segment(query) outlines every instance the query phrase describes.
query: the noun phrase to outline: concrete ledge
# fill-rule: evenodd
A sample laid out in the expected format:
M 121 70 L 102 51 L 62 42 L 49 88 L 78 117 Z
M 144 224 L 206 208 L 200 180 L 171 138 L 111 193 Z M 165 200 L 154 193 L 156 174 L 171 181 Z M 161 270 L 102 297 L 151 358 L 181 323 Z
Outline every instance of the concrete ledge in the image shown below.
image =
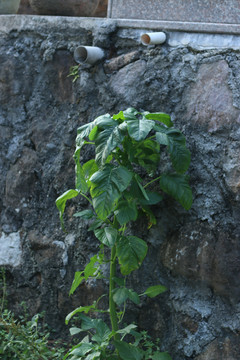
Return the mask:
M 0 32 L 8 32 L 12 30 L 30 30 L 34 27 L 44 29 L 46 26 L 49 30 L 52 27 L 56 28 L 56 24 L 61 29 L 69 28 L 72 29 L 76 29 L 83 28 L 91 30 L 97 27 L 106 27 L 114 24 L 120 28 L 147 29 L 157 30 L 174 31 L 201 33 L 232 34 L 240 35 L 240 24 L 223 24 L 215 23 L 193 22 L 160 21 L 156 20 L 123 19 L 99 18 L 73 17 L 51 16 L 27 15 L 0 15 Z

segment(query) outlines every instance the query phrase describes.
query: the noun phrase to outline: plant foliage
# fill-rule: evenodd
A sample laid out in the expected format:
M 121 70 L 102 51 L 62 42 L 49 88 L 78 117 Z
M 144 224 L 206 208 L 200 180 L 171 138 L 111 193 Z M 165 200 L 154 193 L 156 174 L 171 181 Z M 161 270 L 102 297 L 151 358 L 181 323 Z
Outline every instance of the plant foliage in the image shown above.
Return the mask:
M 87 332 L 86 336 L 66 354 L 65 359 L 77 360 L 106 359 L 138 360 L 145 359 L 162 360 L 171 358 L 169 354 L 162 352 L 152 343 L 146 340 L 146 334 L 141 334 L 136 331 L 135 325 L 131 324 L 122 329 L 120 324 L 123 318 L 126 301 L 130 300 L 136 304 L 140 304 L 140 296 L 156 297 L 168 289 L 162 285 L 151 286 L 141 295 L 126 287 L 126 276 L 140 267 L 147 253 L 147 244 L 144 240 L 132 235 L 126 234 L 128 223 L 136 220 L 143 214 L 147 215 L 149 227 L 157 223 L 150 206 L 160 203 L 163 199 L 165 194 L 169 195 L 181 204 L 186 210 L 190 209 L 192 202 L 192 194 L 186 173 L 190 163 L 190 152 L 186 146 L 185 136 L 177 129 L 173 128 L 173 124 L 169 115 L 164 113 L 137 112 L 133 107 L 112 116 L 108 114 L 100 116 L 90 123 L 84 125 L 79 128 L 76 140 L 76 150 L 74 155 L 76 178 L 75 189 L 68 190 L 55 201 L 60 213 L 60 218 L 63 225 L 63 215 L 67 200 L 80 195 L 86 198 L 89 202 L 90 208 L 82 210 L 74 215 L 91 222 L 90 228 L 94 233 L 101 245 L 101 251 L 91 259 L 85 270 L 76 273 L 70 292 L 72 295 L 82 281 L 86 281 L 90 277 L 101 278 L 101 267 L 102 263 L 108 263 L 110 268 L 109 287 L 109 312 L 111 323 L 111 329 L 101 320 L 85 316 L 92 311 L 102 312 L 98 307 L 98 300 L 92 305 L 78 308 L 66 317 L 66 323 L 77 313 L 82 326 L 70 330 L 72 335 Z M 90 144 L 95 146 L 95 157 L 82 165 L 81 161 L 81 149 Z M 168 155 L 171 166 L 168 172 L 160 173 L 161 155 L 164 151 Z M 104 247 L 109 248 L 111 253 L 110 263 L 104 252 Z M 124 340 L 126 335 L 131 336 L 133 340 L 130 344 Z M 118 265 L 122 278 L 115 277 Z

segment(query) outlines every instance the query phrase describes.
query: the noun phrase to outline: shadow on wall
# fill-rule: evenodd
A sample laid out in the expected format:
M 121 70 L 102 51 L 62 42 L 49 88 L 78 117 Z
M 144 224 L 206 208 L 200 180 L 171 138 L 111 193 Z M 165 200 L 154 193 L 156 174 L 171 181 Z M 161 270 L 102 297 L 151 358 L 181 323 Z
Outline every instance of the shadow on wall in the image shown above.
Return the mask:
M 108 0 L 69 0 L 21 0 L 20 6 L 17 14 L 21 14 L 58 15 L 64 16 L 95 17 L 107 17 L 107 10 Z

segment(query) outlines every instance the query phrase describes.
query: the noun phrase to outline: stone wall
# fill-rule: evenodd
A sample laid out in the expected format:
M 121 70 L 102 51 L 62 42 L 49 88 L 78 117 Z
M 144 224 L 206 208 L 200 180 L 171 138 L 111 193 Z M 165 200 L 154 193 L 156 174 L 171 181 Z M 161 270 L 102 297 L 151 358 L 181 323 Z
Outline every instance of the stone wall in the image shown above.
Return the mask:
M 64 318 L 74 307 L 90 303 L 104 291 L 104 283 L 91 283 L 82 285 L 75 296 L 67 297 L 75 271 L 82 269 L 97 247 L 97 243 L 82 221 L 71 217 L 75 211 L 86 207 L 84 200 L 68 202 L 66 214 L 67 234 L 61 230 L 55 200 L 63 191 L 74 186 L 74 166 L 72 158 L 77 127 L 106 112 L 115 113 L 130 106 L 143 110 L 170 112 L 175 125 L 185 133 L 192 155 L 190 174 L 194 197 L 193 208 L 188 212 L 166 197 L 163 207 L 154 209 L 159 223 L 148 232 L 140 223 L 133 230 L 149 242 L 149 253 L 140 271 L 133 274 L 130 280 L 135 289 L 140 291 L 153 284 L 162 283 L 170 289 L 167 293 L 154 299 L 145 299 L 140 307 L 131 307 L 127 318 L 138 322 L 141 328 L 147 328 L 152 335 L 160 338 L 164 349 L 169 350 L 174 360 L 240 360 L 240 283 L 239 279 L 240 263 L 240 170 L 239 166 L 240 158 L 240 51 L 232 48 L 202 48 L 193 45 L 169 46 L 172 33 L 168 34 L 168 42 L 162 46 L 146 48 L 139 44 L 140 29 L 118 28 L 113 21 L 107 20 L 28 16 L 0 16 L 0 112 L 1 154 L 0 201 L 1 211 L 0 234 L 0 264 L 6 268 L 9 307 L 19 314 L 21 301 L 25 301 L 31 315 L 44 310 L 48 322 L 59 334 L 65 332 Z M 74 84 L 68 76 L 70 66 L 74 64 L 73 51 L 80 44 L 101 46 L 106 51 L 106 58 L 96 66 L 81 65 L 78 79 Z M 83 153 L 85 160 L 92 154 Z

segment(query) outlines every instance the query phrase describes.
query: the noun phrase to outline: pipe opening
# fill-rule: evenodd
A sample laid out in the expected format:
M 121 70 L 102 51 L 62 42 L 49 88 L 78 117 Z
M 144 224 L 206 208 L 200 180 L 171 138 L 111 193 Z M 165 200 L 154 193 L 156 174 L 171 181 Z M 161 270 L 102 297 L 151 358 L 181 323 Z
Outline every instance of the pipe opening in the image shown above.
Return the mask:
M 77 48 L 74 52 L 74 57 L 76 62 L 79 63 L 83 63 L 87 61 L 88 53 L 87 49 L 85 47 L 81 46 Z
M 149 45 L 151 40 L 150 36 L 147 34 L 143 34 L 141 37 L 141 41 L 143 45 Z

